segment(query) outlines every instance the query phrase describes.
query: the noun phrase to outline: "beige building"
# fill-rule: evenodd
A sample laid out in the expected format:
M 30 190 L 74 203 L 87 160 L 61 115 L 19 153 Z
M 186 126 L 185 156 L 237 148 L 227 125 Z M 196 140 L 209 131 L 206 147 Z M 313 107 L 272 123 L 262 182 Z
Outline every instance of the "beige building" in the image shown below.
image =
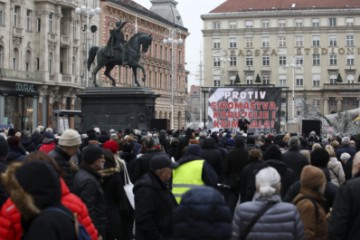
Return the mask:
M 156 117 L 172 119 L 172 109 L 174 113 L 172 126 L 176 129 L 181 128 L 185 125 L 186 93 L 185 48 L 185 40 L 188 34 L 187 29 L 182 26 L 182 19 L 176 8 L 177 1 L 152 0 L 153 5 L 150 11 L 130 0 L 115 1 L 83 0 L 59 0 L 55 1 L 17 0 L 0 0 L 0 128 L 12 126 L 18 129 L 33 129 L 39 125 L 57 128 L 57 123 L 54 114 L 54 110 L 80 110 L 80 102 L 76 95 L 87 86 L 92 87 L 91 73 L 86 70 L 87 50 L 91 45 L 101 46 L 106 45 L 110 30 L 118 19 L 125 20 L 129 22 L 123 29 L 127 40 L 137 31 L 151 33 L 153 37 L 153 42 L 148 52 L 142 56 L 141 64 L 145 67 L 147 78 L 143 86 L 152 88 L 160 96 L 156 102 Z M 115 77 L 118 87 L 134 86 L 130 69 L 116 67 L 111 74 Z M 99 71 L 98 78 L 103 79 L 99 86 L 110 86 L 110 82 L 103 76 L 103 71 Z M 79 122 L 70 117 L 69 127 L 79 127 Z M 170 37 L 175 40 L 182 39 L 182 45 L 177 41 L 169 41 L 165 44 L 163 40 Z M 97 8 L 101 8 L 101 15 L 96 14 Z M 82 12 L 75 10 L 83 5 Z M 139 80 L 142 75 L 138 73 Z
M 306 117 L 309 112 L 316 112 L 324 115 L 350 109 L 359 108 L 360 72 L 358 68 L 360 61 L 360 2 L 356 0 L 328 0 L 324 1 L 286 0 L 280 2 L 275 0 L 263 1 L 250 1 L 228 0 L 209 13 L 201 16 L 203 21 L 204 57 L 204 87 L 223 86 L 234 83 L 237 73 L 240 78 L 240 86 L 247 86 L 265 85 L 283 87 L 282 100 L 282 110 L 289 120 L 294 116 Z
M 60 109 L 74 110 L 79 109 L 80 105 L 75 95 L 85 87 L 86 82 L 83 62 L 86 57 L 86 44 L 98 44 L 98 31 L 90 37 L 87 22 L 99 25 L 99 16 L 81 15 L 75 13 L 75 8 L 84 4 L 91 8 L 99 7 L 99 1 L 78 1 L 68 0 L 48 1 L 14 0 L 0 0 L 0 7 L 0 125 L 4 127 L 10 125 L 18 129 L 34 129 L 39 125 L 55 127 L 53 110 Z M 74 121 L 70 118 L 69 126 L 74 127 Z

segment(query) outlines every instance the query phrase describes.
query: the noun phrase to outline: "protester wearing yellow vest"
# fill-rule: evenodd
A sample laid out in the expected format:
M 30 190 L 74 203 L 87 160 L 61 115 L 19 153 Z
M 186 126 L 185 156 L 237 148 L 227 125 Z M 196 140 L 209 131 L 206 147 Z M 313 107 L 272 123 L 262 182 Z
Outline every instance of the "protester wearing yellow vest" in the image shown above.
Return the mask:
M 201 148 L 198 144 L 191 144 L 186 147 L 185 154 L 178 162 L 180 166 L 173 170 L 172 191 L 175 197 L 177 202 L 180 203 L 182 195 L 189 190 L 195 187 L 205 185 L 215 187 L 218 181 L 218 177 L 213 168 L 203 159 L 199 157 Z

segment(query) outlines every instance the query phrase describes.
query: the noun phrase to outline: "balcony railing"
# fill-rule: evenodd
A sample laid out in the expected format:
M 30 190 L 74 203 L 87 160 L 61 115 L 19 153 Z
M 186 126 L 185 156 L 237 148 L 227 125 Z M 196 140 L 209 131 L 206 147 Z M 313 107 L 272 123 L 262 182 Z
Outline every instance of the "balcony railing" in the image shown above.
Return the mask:
M 52 84 L 69 85 L 79 87 L 84 87 L 84 84 L 82 83 L 80 78 L 69 74 L 65 74 L 67 75 L 53 73 L 37 71 L 33 72 L 21 71 L 9 69 L 0 68 L 0 80 L 18 81 L 23 82 L 38 84 L 47 84 L 54 85 Z
M 356 82 L 353 83 L 343 82 L 341 83 L 332 84 L 328 83 L 324 83 L 324 90 L 341 90 L 352 89 L 356 89 L 360 90 L 360 83 Z
M 0 68 L 0 79 L 11 79 L 20 80 L 29 81 L 37 83 L 41 83 L 45 82 L 46 77 L 46 72 L 33 72 L 21 71 L 9 69 Z

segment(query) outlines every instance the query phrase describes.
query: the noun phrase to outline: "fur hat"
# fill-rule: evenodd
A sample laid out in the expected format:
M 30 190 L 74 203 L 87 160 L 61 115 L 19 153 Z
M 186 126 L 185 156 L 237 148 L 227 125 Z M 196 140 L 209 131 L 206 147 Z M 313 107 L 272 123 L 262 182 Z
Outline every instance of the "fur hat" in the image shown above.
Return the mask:
M 82 162 L 83 162 L 88 165 L 90 165 L 100 158 L 103 154 L 104 155 L 103 149 L 97 145 L 95 145 L 91 144 L 84 148 L 82 156 Z
M 312 189 L 316 189 L 317 188 L 326 182 L 326 178 L 324 173 L 320 168 L 309 165 L 308 165 L 303 168 L 300 178 L 301 185 L 304 187 Z
M 76 130 L 72 129 L 66 129 L 62 134 L 59 139 L 59 145 L 62 146 L 68 147 L 77 146 L 81 144 L 81 137 L 79 133 Z

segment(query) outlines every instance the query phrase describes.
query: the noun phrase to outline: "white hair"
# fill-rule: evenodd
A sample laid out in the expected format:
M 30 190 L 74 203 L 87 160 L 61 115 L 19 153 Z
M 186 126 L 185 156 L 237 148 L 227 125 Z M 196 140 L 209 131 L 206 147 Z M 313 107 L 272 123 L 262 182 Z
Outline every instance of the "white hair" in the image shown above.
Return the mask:
M 281 179 L 279 173 L 272 167 L 267 167 L 263 169 L 262 169 L 257 173 L 256 178 L 256 187 L 258 192 L 260 196 L 266 197 L 274 195 L 276 192 L 280 191 L 281 181 L 280 183 Z

